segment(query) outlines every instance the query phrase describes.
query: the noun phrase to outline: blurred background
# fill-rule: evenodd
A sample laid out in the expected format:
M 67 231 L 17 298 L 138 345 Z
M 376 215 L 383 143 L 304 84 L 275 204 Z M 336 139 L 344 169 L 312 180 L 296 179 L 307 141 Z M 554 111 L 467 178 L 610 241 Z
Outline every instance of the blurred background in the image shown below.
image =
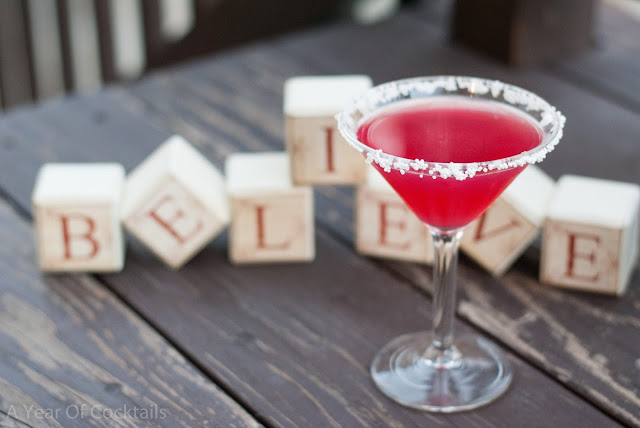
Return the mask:
M 432 7 L 439 10 L 456 8 L 455 0 L 35 0 L 0 0 L 0 111 L 61 96 L 70 93 L 95 91 L 107 83 L 135 79 L 148 71 L 256 40 L 340 19 L 353 20 L 363 25 L 374 25 L 391 17 L 401 8 Z M 640 0 L 561 0 L 567 7 L 550 6 L 549 0 L 458 0 L 459 14 L 440 13 L 441 18 L 454 21 L 457 31 L 454 38 L 513 65 L 533 64 L 537 61 L 507 56 L 513 54 L 490 50 L 499 47 L 495 38 L 509 40 L 514 37 L 499 29 L 479 26 L 480 22 L 494 26 L 501 19 L 506 22 L 527 21 L 536 28 L 543 24 L 558 25 L 558 21 L 564 22 L 566 32 L 580 44 L 586 33 L 595 47 L 598 42 L 597 30 L 591 28 L 594 21 L 594 3 L 605 2 L 640 21 Z M 495 20 L 474 20 L 480 10 L 497 15 Z M 542 22 L 535 21 L 536 11 L 527 11 L 527 4 L 538 5 Z M 552 8 L 562 17 L 545 16 L 544 11 Z M 524 49 L 535 51 L 536 47 L 527 45 Z M 549 39 L 541 38 L 538 43 L 549 43 Z M 515 11 L 510 5 L 519 6 L 520 12 Z M 575 27 L 571 29 L 570 16 Z

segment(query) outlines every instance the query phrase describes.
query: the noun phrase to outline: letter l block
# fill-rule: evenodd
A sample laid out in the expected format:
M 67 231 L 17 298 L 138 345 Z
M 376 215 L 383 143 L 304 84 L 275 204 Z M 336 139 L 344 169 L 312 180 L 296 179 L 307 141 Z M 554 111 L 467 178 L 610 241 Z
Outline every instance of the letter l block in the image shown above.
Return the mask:
M 166 141 L 130 173 L 126 181 L 122 215 L 123 222 L 127 230 L 144 244 L 172 269 L 179 269 L 225 228 L 229 221 L 229 206 L 224 179 L 221 174 L 213 165 L 182 137 L 175 135 Z
M 564 175 L 558 182 L 558 187 L 547 213 L 543 233 L 540 278 L 542 282 L 561 287 L 608 294 L 619 295 L 625 291 L 631 274 L 636 266 L 638 254 L 638 217 L 640 202 L 640 185 L 571 175 Z
M 38 257 L 40 268 L 45 271 L 109 272 L 122 270 L 124 262 L 124 242 L 119 217 L 120 205 L 124 180 L 124 169 L 121 165 L 108 163 L 78 164 L 49 163 L 41 167 L 37 178 L 32 197 Z
M 312 261 L 315 256 L 315 248 L 313 200 L 313 189 L 308 186 L 293 186 L 289 170 L 289 156 L 283 152 L 271 152 L 267 153 L 243 153 L 230 155 L 225 163 L 228 189 L 231 202 L 232 217 L 229 240 L 229 259 L 234 263 L 297 262 Z

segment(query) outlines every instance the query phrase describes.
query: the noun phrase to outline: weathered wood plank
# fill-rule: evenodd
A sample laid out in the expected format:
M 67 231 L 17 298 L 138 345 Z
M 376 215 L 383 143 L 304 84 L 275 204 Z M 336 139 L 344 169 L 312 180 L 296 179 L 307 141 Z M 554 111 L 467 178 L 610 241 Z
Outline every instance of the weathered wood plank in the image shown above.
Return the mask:
M 497 288 L 495 281 L 473 266 L 462 266 L 461 274 L 468 296 L 461 306 L 461 314 L 489 332 L 499 333 L 504 341 L 557 377 L 599 404 L 612 409 L 619 417 L 634 423 L 638 421 L 636 390 L 638 386 L 634 368 L 638 347 L 611 348 L 609 342 L 623 343 L 637 333 L 638 313 L 637 274 L 632 280 L 631 291 L 622 299 L 612 302 L 604 298 L 550 290 L 537 283 L 537 251 L 531 251 L 513 271 L 525 270 L 528 281 L 523 282 L 512 275 L 507 276 Z M 254 53 L 244 55 L 238 64 L 225 66 L 220 62 L 192 67 L 156 81 L 148 81 L 132 90 L 174 128 L 193 136 L 222 133 L 218 138 L 230 138 L 236 129 L 239 141 L 256 150 L 281 147 L 280 111 L 269 106 L 279 102 L 279 91 L 270 89 L 261 97 L 259 84 L 252 85 L 248 82 L 264 82 L 271 88 L 278 88 L 289 73 L 362 72 L 360 61 L 378 61 L 360 54 L 356 56 L 364 36 L 352 34 L 359 30 L 366 34 L 367 30 L 353 27 L 341 32 L 331 31 L 331 43 L 304 48 L 305 42 L 297 38 L 301 52 L 309 52 L 304 58 L 311 66 L 292 64 L 292 59 Z M 543 92 L 563 109 L 570 119 L 565 140 L 542 166 L 556 176 L 570 171 L 629 181 L 640 181 L 640 173 L 635 165 L 639 155 L 636 143 L 640 138 L 640 125 L 635 114 L 539 72 L 521 71 L 513 73 L 489 61 L 442 48 L 439 58 L 460 73 L 472 68 Z M 542 323 L 544 328 L 524 322 L 519 330 L 500 328 L 499 320 L 490 324 L 486 319 L 505 320 L 502 311 L 509 309 L 513 312 L 511 326 L 531 312 L 526 298 L 514 299 L 504 295 L 503 287 L 513 287 L 526 292 L 535 285 L 539 299 L 549 305 L 551 313 L 563 313 L 572 299 L 594 309 L 605 304 L 611 308 L 610 314 L 620 313 L 621 318 L 636 320 L 626 324 L 627 328 L 609 328 L 594 336 L 593 324 L 598 322 L 587 310 L 562 320 L 565 335 L 551 335 L 557 329 L 552 318 L 539 316 L 533 324 Z M 332 223 L 345 241 L 351 242 L 351 192 L 321 188 L 317 207 L 319 220 Z M 430 287 L 429 273 L 413 265 L 389 263 L 388 267 L 424 287 Z M 342 48 L 352 50 L 333 60 L 334 68 L 311 63 L 319 58 L 326 58 Z M 601 144 L 609 139 L 608 123 L 615 122 L 620 138 L 608 145 Z M 565 346 L 569 336 L 581 346 L 582 355 L 571 353 Z M 430 63 L 430 51 L 424 49 L 425 57 L 414 68 L 439 67 Z M 375 54 L 392 56 L 396 46 L 391 42 L 390 51 L 378 50 Z M 399 72 L 378 67 L 370 68 L 375 74 Z M 325 41 L 329 32 L 323 36 L 311 31 L 307 37 Z M 242 81 L 242 95 L 228 101 Z M 599 354 L 608 356 L 609 363 L 598 366 Z M 182 99 L 170 100 L 173 91 L 185 94 Z M 265 124 L 261 134 L 254 127 L 257 120 Z M 604 369 L 612 371 L 608 379 L 601 376 Z M 164 84 L 172 89 L 165 92 L 161 88 Z M 536 352 L 536 348 L 546 348 L 545 353 Z M 588 153 L 576 158 L 576 151 Z M 175 119 L 174 111 L 179 111 L 179 119 Z M 408 67 L 406 73 L 417 73 Z M 612 159 L 611 164 L 601 159 Z
M 0 426 L 69 427 L 99 426 L 110 427 L 159 426 L 188 427 L 214 425 L 255 427 L 260 426 L 249 414 L 184 360 L 182 356 L 102 285 L 86 275 L 43 275 L 37 270 L 30 226 L 4 203 L 0 202 L 0 288 Z
M 127 271 L 109 281 L 143 312 L 150 314 L 167 305 L 167 301 L 181 302 L 177 311 L 159 322 L 174 335 L 181 335 L 181 343 L 229 388 L 266 416 L 268 421 L 278 426 L 422 426 L 429 424 L 472 426 L 499 426 L 518 407 L 519 426 L 537 426 L 537 413 L 558 405 L 555 396 L 564 402 L 548 421 L 551 425 L 575 423 L 584 416 L 576 412 L 586 411 L 590 415 L 582 423 L 594 425 L 614 423 L 606 420 L 544 377 L 516 359 L 510 358 L 517 372 L 516 381 L 507 395 L 493 405 L 476 412 L 445 417 L 418 413 L 399 407 L 382 397 L 371 383 L 367 368 L 373 354 L 389 339 L 399 334 L 428 327 L 431 314 L 429 301 L 384 271 L 353 255 L 352 251 L 320 232 L 317 237 L 318 241 L 316 262 L 307 266 L 257 266 L 249 269 L 233 267 L 225 260 L 226 241 L 218 241 L 181 272 L 168 275 L 155 260 L 133 256 Z M 126 285 L 133 278 L 147 278 L 146 284 L 133 290 Z M 458 333 L 469 332 L 469 327 L 457 324 Z M 189 334 L 179 333 L 187 327 L 178 328 L 179 324 L 188 325 Z
M 234 267 L 227 262 L 225 237 L 219 238 L 180 272 L 171 272 L 135 242 L 129 250 L 128 263 L 123 274 L 102 277 L 125 300 L 150 319 L 185 352 L 271 424 L 278 426 L 416 426 L 435 425 L 490 426 L 511 425 L 517 408 L 519 426 L 538 426 L 543 411 L 550 425 L 616 426 L 615 422 L 536 370 L 511 357 L 518 374 L 510 392 L 492 405 L 474 412 L 448 416 L 436 416 L 403 409 L 381 396 L 370 381 L 367 367 L 375 351 L 391 338 L 400 333 L 428 327 L 431 303 L 422 293 L 369 260 L 357 256 L 346 246 L 322 230 L 318 235 L 317 261 L 308 265 Z M 28 193 L 38 164 L 46 159 L 115 160 L 131 167 L 170 133 L 164 126 L 188 136 L 219 167 L 225 155 L 234 150 L 270 150 L 282 144 L 281 83 L 284 78 L 281 66 L 296 74 L 305 69 L 265 46 L 269 55 L 249 53 L 198 66 L 195 74 L 211 77 L 195 86 L 187 83 L 194 71 L 158 75 L 124 91 L 109 91 L 97 96 L 72 100 L 33 111 L 18 112 L 0 123 L 0 147 L 12 147 L 0 160 L 0 179 L 5 189 L 22 207 L 28 207 Z M 327 224 L 349 199 L 337 191 L 335 200 L 328 198 L 334 188 L 326 188 L 318 218 Z M 459 332 L 470 331 L 469 327 L 458 323 Z

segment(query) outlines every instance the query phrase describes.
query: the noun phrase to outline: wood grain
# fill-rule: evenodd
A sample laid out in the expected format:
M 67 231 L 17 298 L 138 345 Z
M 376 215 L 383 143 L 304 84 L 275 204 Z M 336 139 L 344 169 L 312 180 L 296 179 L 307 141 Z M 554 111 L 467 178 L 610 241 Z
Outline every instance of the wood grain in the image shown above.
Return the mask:
M 510 392 L 492 405 L 471 413 L 443 416 L 419 413 L 400 407 L 383 397 L 370 382 L 367 366 L 376 350 L 400 333 L 429 327 L 430 303 L 423 293 L 389 270 L 391 265 L 402 269 L 413 265 L 377 263 L 355 255 L 348 244 L 347 219 L 352 201 L 350 192 L 325 187 L 318 199 L 317 218 L 323 225 L 317 236 L 317 260 L 309 265 L 234 267 L 226 259 L 226 237 L 219 238 L 180 272 L 170 272 L 140 245 L 132 243 L 125 272 L 101 278 L 125 300 L 162 330 L 182 351 L 273 426 L 513 426 L 516 411 L 519 426 L 538 426 L 543 412 L 550 426 L 616 426 L 615 422 L 538 371 L 511 355 L 517 376 Z M 219 167 L 225 155 L 235 150 L 271 150 L 282 146 L 281 85 L 287 75 L 314 70 L 265 45 L 170 73 L 159 74 L 123 91 L 114 89 L 98 96 L 71 100 L 47 108 L 17 113 L 0 122 L 0 147 L 12 147 L 0 159 L 0 178 L 7 192 L 22 206 L 27 208 L 29 187 L 37 165 L 45 159 L 71 157 L 75 160 L 113 159 L 131 166 L 172 132 L 183 133 Z M 473 330 L 466 324 L 457 323 L 459 333 Z
M 172 347 L 102 285 L 86 275 L 42 275 L 36 268 L 32 235 L 29 225 L 4 203 L 0 202 L 0 284 L 0 425 L 20 427 L 83 427 L 88 425 L 110 427 L 158 426 L 189 427 L 219 424 L 230 426 L 257 427 L 258 423 L 228 396 L 198 372 Z

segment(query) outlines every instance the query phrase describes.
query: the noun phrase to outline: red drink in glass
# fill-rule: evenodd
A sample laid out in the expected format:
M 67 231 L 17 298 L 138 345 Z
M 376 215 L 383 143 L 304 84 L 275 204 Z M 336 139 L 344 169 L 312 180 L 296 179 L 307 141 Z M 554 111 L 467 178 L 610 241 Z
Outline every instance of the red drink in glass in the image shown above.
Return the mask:
M 411 209 L 429 228 L 434 241 L 433 285 L 433 323 L 432 330 L 406 334 L 393 339 L 376 354 L 371 365 L 371 376 L 382 392 L 403 405 L 432 412 L 454 412 L 472 409 L 489 403 L 505 391 L 512 379 L 512 370 L 507 357 L 499 347 L 482 337 L 470 334 L 454 337 L 453 331 L 456 295 L 456 269 L 459 242 L 464 228 L 488 207 L 527 165 L 542 161 L 561 138 L 565 117 L 542 98 L 524 89 L 497 81 L 463 76 L 433 76 L 397 80 L 371 88 L 337 116 L 339 130 L 352 147 L 362 153 L 381 173 Z
M 374 149 L 380 149 L 385 153 L 409 159 L 423 159 L 431 162 L 450 163 L 464 163 L 483 162 L 510 157 L 535 148 L 542 142 L 542 131 L 538 125 L 514 108 L 489 101 L 450 97 L 434 97 L 416 101 L 409 101 L 384 109 L 359 127 L 357 135 L 359 140 Z M 395 169 L 381 173 L 422 221 L 443 230 L 458 228 L 467 225 L 481 214 L 521 172 L 522 168 L 513 168 L 482 175 L 471 180 L 435 179 L 426 171 L 422 174 L 404 173 Z

